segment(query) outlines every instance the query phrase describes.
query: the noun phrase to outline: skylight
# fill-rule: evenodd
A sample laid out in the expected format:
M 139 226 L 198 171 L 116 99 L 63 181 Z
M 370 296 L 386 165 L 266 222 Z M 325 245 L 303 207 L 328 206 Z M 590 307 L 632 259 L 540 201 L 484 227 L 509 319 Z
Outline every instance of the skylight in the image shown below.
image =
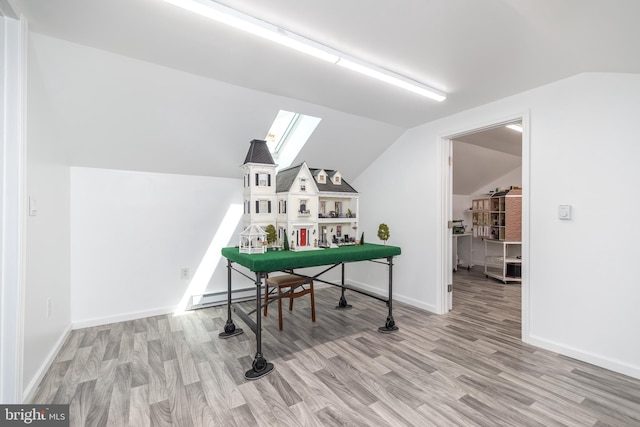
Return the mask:
M 322 119 L 298 113 L 280 110 L 265 138 L 278 170 L 289 167 L 312 134 Z
M 515 124 L 511 124 L 504 126 L 515 131 L 522 133 L 523 131 L 522 125 L 518 123 L 513 123 Z

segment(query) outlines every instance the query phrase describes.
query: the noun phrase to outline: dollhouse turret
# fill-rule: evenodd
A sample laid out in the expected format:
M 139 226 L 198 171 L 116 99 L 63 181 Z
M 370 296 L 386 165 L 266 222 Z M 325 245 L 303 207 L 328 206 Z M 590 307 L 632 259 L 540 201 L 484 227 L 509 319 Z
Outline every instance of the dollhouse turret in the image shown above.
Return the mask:
M 271 224 L 275 225 L 276 219 L 275 209 L 276 205 L 276 190 L 275 181 L 276 166 L 267 145 L 266 141 L 254 139 L 250 142 L 250 146 L 244 162 L 242 166 L 244 186 L 243 196 L 244 202 L 244 208 L 243 223 L 245 228 L 251 225 L 257 225 L 264 229 L 267 225 Z

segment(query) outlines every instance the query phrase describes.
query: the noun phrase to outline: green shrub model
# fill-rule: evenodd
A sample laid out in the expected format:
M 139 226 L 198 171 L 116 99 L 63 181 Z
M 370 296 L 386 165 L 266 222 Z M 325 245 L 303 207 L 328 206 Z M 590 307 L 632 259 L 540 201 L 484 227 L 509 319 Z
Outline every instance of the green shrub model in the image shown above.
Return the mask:
M 383 223 L 379 225 L 378 232 L 377 234 L 380 239 L 383 240 L 385 245 L 390 236 L 389 227 L 385 224 Z
M 275 228 L 274 225 L 270 224 L 266 226 L 265 231 L 267 235 L 266 234 L 267 243 L 271 245 L 277 241 L 277 233 Z

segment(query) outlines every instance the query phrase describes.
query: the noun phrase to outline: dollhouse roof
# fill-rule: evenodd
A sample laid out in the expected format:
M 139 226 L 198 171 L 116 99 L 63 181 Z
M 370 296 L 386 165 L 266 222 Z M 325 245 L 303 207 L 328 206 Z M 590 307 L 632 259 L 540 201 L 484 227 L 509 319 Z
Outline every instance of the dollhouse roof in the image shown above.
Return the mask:
M 299 165 L 280 170 L 277 174 L 276 179 L 276 192 L 289 192 L 305 162 L 304 162 Z M 314 183 L 320 193 L 334 192 L 343 193 L 353 193 L 357 194 L 357 191 L 342 178 L 340 184 L 334 184 L 332 180 L 329 178 L 325 184 L 319 183 L 314 178 Z M 315 178 L 320 172 L 324 170 L 330 178 L 338 172 L 334 170 L 320 169 L 315 169 L 309 168 L 311 175 Z
M 334 184 L 332 180 L 328 179 L 324 184 L 316 182 L 316 184 L 320 192 L 336 192 L 357 193 L 357 191 L 343 179 L 340 180 L 340 184 Z M 330 179 L 339 171 L 334 170 L 322 169 L 309 169 L 314 177 L 321 171 L 324 170 L 327 174 Z
M 276 176 L 276 192 L 286 192 L 290 190 L 303 164 L 299 165 L 280 170 Z
M 267 141 L 255 139 L 250 142 L 250 147 L 245 159 L 244 164 L 251 163 L 266 164 L 273 165 L 275 164 L 266 142 Z

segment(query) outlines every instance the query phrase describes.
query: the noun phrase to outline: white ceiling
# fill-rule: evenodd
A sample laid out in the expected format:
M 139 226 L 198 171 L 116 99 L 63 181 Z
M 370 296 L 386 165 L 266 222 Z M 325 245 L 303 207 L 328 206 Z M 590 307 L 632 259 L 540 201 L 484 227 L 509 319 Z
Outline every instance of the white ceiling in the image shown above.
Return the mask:
M 589 71 L 640 73 L 640 56 L 637 52 L 640 35 L 640 0 L 446 0 L 348 0 L 299 1 L 281 0 L 221 0 L 223 4 L 334 48 L 444 90 L 450 95 L 445 102 L 439 103 L 397 89 L 203 18 L 158 0 L 8 0 L 14 9 L 27 17 L 33 31 L 242 86 L 297 99 L 404 127 L 411 127 L 576 74 Z
M 402 130 L 583 72 L 615 72 L 640 73 L 640 57 L 638 53 L 640 0 L 404 0 L 322 0 L 220 0 L 223 4 L 349 54 L 448 92 L 448 99 L 439 103 L 359 75 L 184 11 L 159 0 L 7 0 L 16 13 L 26 16 L 31 31 L 238 86 L 306 102 L 361 118 L 350 126 L 356 136 L 364 118 Z M 323 135 L 323 141 L 305 149 L 306 159 L 318 167 L 346 168 L 328 162 L 333 158 L 326 152 L 358 142 L 340 135 L 345 123 L 341 123 Z M 398 133 L 390 130 L 386 137 L 378 138 L 371 153 L 362 145 L 350 148 L 353 161 L 348 175 L 356 176 L 387 146 L 393 143 Z M 238 133 L 226 135 L 227 139 L 245 143 L 261 135 L 253 133 L 250 139 L 238 128 Z M 225 158 L 236 167 L 247 149 L 243 148 Z M 267 117 L 276 117 L 270 110 L 255 126 L 268 129 Z M 240 110 L 237 119 L 225 117 L 226 124 L 247 121 Z M 234 176 L 232 169 L 221 168 L 218 176 Z
M 503 124 L 492 128 L 457 137 L 453 141 L 453 164 L 452 193 L 458 195 L 470 195 L 476 193 L 481 189 L 485 190 L 484 186 L 495 181 L 522 166 L 522 133 L 505 127 Z M 509 185 L 521 185 L 521 181 L 509 183 Z

